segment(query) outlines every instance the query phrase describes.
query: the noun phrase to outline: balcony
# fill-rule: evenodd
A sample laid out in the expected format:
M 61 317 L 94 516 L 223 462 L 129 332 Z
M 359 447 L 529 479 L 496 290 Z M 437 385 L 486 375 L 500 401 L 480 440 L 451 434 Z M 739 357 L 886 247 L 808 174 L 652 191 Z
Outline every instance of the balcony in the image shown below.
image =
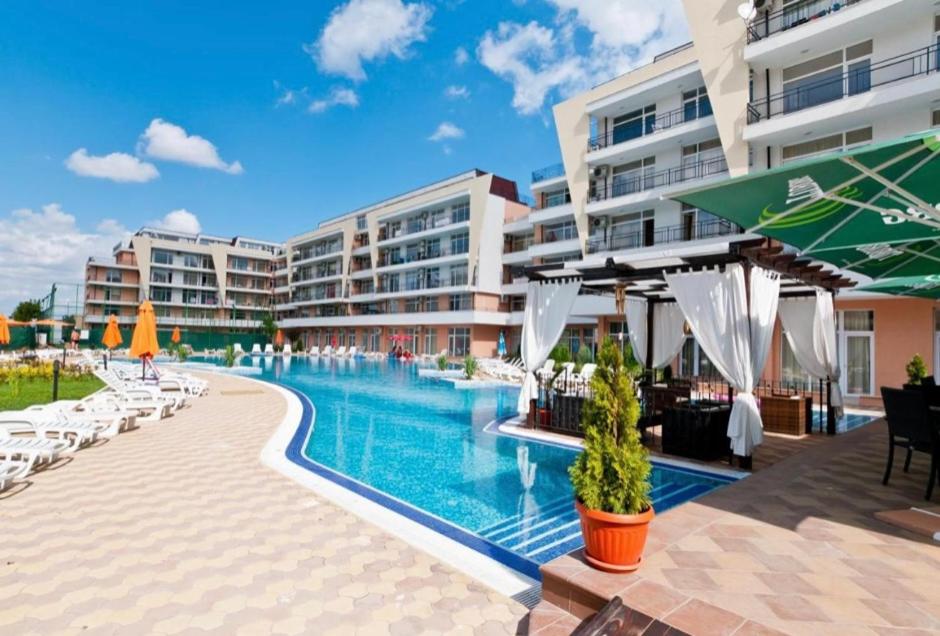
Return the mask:
M 805 0 L 801 2 L 793 3 L 778 11 L 763 13 L 747 23 L 747 42 L 750 44 L 771 36 L 823 18 L 863 0 Z
M 701 179 L 726 173 L 728 169 L 725 157 L 717 157 L 654 172 L 637 171 L 616 175 L 607 183 L 601 186 L 595 186 L 590 194 L 589 202 L 599 202 L 666 187 L 697 179 Z
M 747 123 L 752 125 L 765 120 L 797 112 L 831 102 L 866 93 L 876 88 L 890 85 L 910 79 L 929 76 L 938 70 L 938 54 L 940 47 L 933 45 L 862 67 L 832 75 L 802 86 L 747 104 Z
M 533 171 L 531 177 L 531 183 L 534 184 L 552 179 L 565 176 L 565 171 L 563 163 L 560 162 L 555 164 Z
M 628 124 L 619 126 L 603 134 L 590 139 L 588 143 L 588 152 L 593 152 L 643 137 L 663 132 L 682 124 L 695 121 L 713 114 L 709 99 L 705 98 L 698 101 L 692 102 L 681 108 L 658 115 L 639 118 Z
M 410 237 L 416 238 L 430 236 L 447 229 L 469 227 L 469 214 L 452 214 L 435 220 L 427 219 L 414 219 L 404 223 L 396 230 L 391 230 L 387 227 L 382 227 L 379 231 L 377 244 L 386 244 L 405 241 Z
M 656 228 L 649 237 L 643 232 L 642 224 L 638 222 L 611 226 L 608 230 L 607 236 L 592 236 L 587 241 L 587 254 L 623 251 L 637 248 L 718 237 L 740 233 L 740 228 L 732 222 L 722 219 L 709 219 L 701 222 Z
M 408 254 L 393 256 L 386 253 L 381 255 L 378 260 L 377 268 L 384 268 L 442 258 L 450 256 L 462 256 L 469 253 L 469 249 L 454 251 L 449 244 L 444 244 L 437 248 L 427 248 L 414 254 Z

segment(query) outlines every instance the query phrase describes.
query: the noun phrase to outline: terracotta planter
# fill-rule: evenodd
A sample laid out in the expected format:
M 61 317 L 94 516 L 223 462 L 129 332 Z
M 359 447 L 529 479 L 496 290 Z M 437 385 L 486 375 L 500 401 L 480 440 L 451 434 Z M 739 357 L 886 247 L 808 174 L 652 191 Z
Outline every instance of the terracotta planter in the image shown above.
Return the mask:
M 576 509 L 579 513 L 582 533 L 585 543 L 585 555 L 588 562 L 597 569 L 615 573 L 632 572 L 639 567 L 647 537 L 649 523 L 654 516 L 653 507 L 636 515 L 610 513 L 588 509 L 582 505 L 580 501 L 576 501 Z

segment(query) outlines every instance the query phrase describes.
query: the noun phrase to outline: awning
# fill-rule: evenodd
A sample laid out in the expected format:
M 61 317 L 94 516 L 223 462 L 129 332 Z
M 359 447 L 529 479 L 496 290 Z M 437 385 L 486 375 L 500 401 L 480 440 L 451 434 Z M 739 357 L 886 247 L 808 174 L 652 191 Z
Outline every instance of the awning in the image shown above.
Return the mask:
M 940 300 L 940 274 L 882 279 L 856 289 L 860 291 L 875 292 L 895 295 L 916 297 Z
M 875 278 L 932 274 L 940 270 L 940 159 L 940 128 L 885 143 L 868 145 L 854 150 L 829 154 L 677 194 L 671 197 L 737 223 L 747 231 L 771 237 L 799 249 L 805 256 Z

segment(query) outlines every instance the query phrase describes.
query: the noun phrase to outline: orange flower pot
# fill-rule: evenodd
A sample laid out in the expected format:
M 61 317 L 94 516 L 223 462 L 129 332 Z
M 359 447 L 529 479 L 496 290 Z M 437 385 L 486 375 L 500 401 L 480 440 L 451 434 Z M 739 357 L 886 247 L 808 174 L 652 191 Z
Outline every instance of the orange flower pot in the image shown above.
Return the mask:
M 639 567 L 647 537 L 649 524 L 655 515 L 652 507 L 641 513 L 635 515 L 610 513 L 588 509 L 576 500 L 576 509 L 579 513 L 582 533 L 584 539 L 586 560 L 594 567 L 604 571 L 616 573 L 632 572 Z

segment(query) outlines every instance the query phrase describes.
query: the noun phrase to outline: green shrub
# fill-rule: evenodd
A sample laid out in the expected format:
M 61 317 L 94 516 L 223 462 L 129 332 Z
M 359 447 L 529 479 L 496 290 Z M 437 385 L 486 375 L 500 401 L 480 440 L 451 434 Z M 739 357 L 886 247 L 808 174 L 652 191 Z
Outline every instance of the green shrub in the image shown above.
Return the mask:
M 477 371 L 478 364 L 476 358 L 469 354 L 464 358 L 463 364 L 464 366 L 464 374 L 467 380 L 473 379 Z
M 582 413 L 581 425 L 585 433 L 584 448 L 568 471 L 577 499 L 589 509 L 618 514 L 635 514 L 645 511 L 651 505 L 649 480 L 652 468 L 636 425 L 639 415 L 639 404 L 635 396 L 633 379 L 624 364 L 619 348 L 609 339 L 605 339 L 598 354 L 597 367 L 591 381 L 593 398 L 585 403 Z
M 927 368 L 924 360 L 920 354 L 915 354 L 905 367 L 909 384 L 917 385 L 921 384 L 922 380 L 927 376 Z
M 234 347 L 232 344 L 226 346 L 223 360 L 226 367 L 232 367 L 235 365 L 236 357 Z
M 436 360 L 437 366 L 440 371 L 446 371 L 448 364 L 448 360 L 446 354 L 440 354 Z
M 592 348 L 588 346 L 581 346 L 578 351 L 575 357 L 576 367 L 576 371 L 580 372 L 580 371 L 585 364 L 592 363 L 594 359 Z
M 554 360 L 556 367 L 571 361 L 571 356 L 570 351 L 566 345 L 556 345 L 551 351 L 548 358 Z

